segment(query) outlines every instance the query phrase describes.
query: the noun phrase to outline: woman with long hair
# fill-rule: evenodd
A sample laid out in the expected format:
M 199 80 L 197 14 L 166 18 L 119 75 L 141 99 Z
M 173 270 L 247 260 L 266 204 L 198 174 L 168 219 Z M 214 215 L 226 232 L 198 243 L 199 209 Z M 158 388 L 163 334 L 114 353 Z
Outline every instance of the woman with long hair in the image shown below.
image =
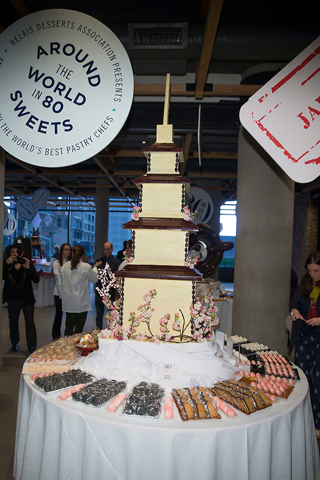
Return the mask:
M 320 281 L 320 253 L 317 252 L 310 255 L 307 259 L 305 264 L 306 272 L 290 302 L 290 313 L 293 323 L 289 349 L 290 354 L 295 346 L 295 362 L 304 372 L 308 380 L 315 424 L 317 438 L 320 439 L 320 403 L 319 399 L 320 389 L 320 297 L 319 293 Z
M 55 308 L 55 315 L 52 330 L 52 337 L 54 341 L 59 339 L 61 336 L 61 326 L 63 313 L 62 306 L 62 293 L 61 274 L 61 270 L 63 266 L 66 262 L 71 260 L 72 254 L 72 249 L 69 243 L 63 243 L 61 246 L 58 258 L 53 262 L 53 272 L 55 280 L 54 296 Z
M 62 288 L 62 310 L 66 312 L 66 323 L 65 336 L 71 335 L 82 332 L 87 316 L 87 312 L 92 310 L 90 299 L 90 282 L 96 283 L 98 279 L 98 272 L 97 268 L 102 262 L 96 262 L 93 269 L 89 263 L 82 262 L 85 255 L 85 250 L 80 244 L 73 248 L 73 256 L 62 268 L 61 272 Z

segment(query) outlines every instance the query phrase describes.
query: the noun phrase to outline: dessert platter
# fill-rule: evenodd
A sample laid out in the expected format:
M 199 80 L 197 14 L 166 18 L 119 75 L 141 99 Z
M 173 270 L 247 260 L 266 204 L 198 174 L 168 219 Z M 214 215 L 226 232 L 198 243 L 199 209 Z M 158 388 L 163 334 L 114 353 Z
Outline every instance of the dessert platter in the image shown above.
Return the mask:
M 233 355 L 235 373 L 231 378 L 214 381 L 210 376 L 203 377 L 192 374 L 193 384 L 186 385 L 188 377 L 177 376 L 175 386 L 169 387 L 158 378 L 152 368 L 144 368 L 144 375 L 137 375 L 138 365 L 132 378 L 129 366 L 121 365 L 121 358 L 113 357 L 113 371 L 108 375 L 98 377 L 85 368 L 86 361 L 90 366 L 101 347 L 85 357 L 79 356 L 66 373 L 40 371 L 42 363 L 49 365 L 49 360 L 31 362 L 34 368 L 40 372 L 22 374 L 20 383 L 15 458 L 15 479 L 20 480 L 39 478 L 44 470 L 46 480 L 75 480 L 88 478 L 89 472 L 96 479 L 114 478 L 134 480 L 138 478 L 148 480 L 152 469 L 155 480 L 193 478 L 201 471 L 202 479 L 223 478 L 237 478 L 244 480 L 258 474 L 260 479 L 289 478 L 293 469 L 298 473 L 295 478 L 316 480 L 319 469 L 319 458 L 308 391 L 308 383 L 302 372 L 291 365 L 299 374 L 299 380 L 255 372 L 255 365 L 241 353 L 241 359 Z M 117 346 L 140 342 L 107 340 Z M 161 345 L 142 342 L 145 346 L 161 350 Z M 167 459 L 161 469 L 153 469 L 163 458 Z M 228 356 L 224 349 L 221 357 Z M 135 355 L 131 351 L 130 358 L 134 359 Z M 112 362 L 112 354 L 108 359 Z
M 280 399 L 287 399 L 294 389 L 296 383 L 300 378 L 297 368 L 286 358 L 263 345 L 263 353 L 251 350 L 251 354 L 263 361 L 255 361 L 234 349 L 232 357 L 228 356 L 226 345 L 222 351 L 214 340 L 205 343 L 205 350 L 202 344 L 175 345 L 161 345 L 144 342 L 106 340 L 102 337 L 98 337 L 102 344 L 97 351 L 93 350 L 88 356 L 74 358 L 74 351 L 69 345 L 74 344 L 78 352 L 79 335 L 47 345 L 34 353 L 25 362 L 23 374 L 31 374 L 31 385 L 45 394 L 54 392 L 60 400 L 73 400 L 87 405 L 99 407 L 110 403 L 122 393 L 110 411 L 115 412 L 121 404 L 125 405 L 122 413 L 129 415 L 173 418 L 173 409 L 167 416 L 165 397 L 171 397 L 170 404 L 174 400 L 178 413 L 183 421 L 194 419 L 220 419 L 228 404 L 228 417 L 235 417 L 235 412 L 231 407 L 246 414 L 251 414 L 270 407 Z M 178 374 L 172 379 L 174 387 L 168 387 L 167 376 L 159 375 L 158 365 L 163 363 L 163 354 L 167 360 L 166 366 L 178 365 Z M 48 358 L 49 354 L 58 349 L 59 342 L 67 346 L 64 354 L 57 358 Z M 80 334 L 81 338 L 91 337 L 95 334 Z M 200 373 L 196 368 L 203 368 Z

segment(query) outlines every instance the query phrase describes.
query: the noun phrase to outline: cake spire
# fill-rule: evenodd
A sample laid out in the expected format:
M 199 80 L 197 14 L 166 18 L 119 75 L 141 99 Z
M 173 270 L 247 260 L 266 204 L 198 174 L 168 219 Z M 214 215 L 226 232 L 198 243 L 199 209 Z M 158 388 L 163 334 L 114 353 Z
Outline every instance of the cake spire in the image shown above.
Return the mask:
M 169 72 L 166 76 L 165 100 L 164 106 L 163 123 L 162 125 L 157 125 L 156 143 L 173 143 L 173 126 L 168 124 L 169 105 L 170 91 L 170 76 Z
M 165 98 L 164 108 L 163 121 L 163 125 L 168 125 L 169 106 L 170 90 L 170 76 L 169 72 L 166 76 Z

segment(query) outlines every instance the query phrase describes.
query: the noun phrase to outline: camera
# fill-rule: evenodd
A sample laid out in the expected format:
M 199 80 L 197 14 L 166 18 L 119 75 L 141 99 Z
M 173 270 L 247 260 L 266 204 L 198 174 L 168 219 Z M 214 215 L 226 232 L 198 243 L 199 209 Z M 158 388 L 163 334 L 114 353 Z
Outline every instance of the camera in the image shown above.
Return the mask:
M 23 257 L 23 249 L 22 245 L 18 244 L 17 251 L 17 256 L 18 254 L 16 261 L 13 263 L 20 263 L 21 265 L 25 264 L 25 259 Z

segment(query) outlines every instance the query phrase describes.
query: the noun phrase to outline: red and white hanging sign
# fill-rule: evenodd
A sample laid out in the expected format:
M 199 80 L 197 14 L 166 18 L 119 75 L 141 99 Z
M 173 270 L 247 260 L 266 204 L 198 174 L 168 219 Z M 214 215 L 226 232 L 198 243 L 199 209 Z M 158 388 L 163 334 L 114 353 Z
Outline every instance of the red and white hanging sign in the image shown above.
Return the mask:
M 301 183 L 306 183 L 312 181 L 320 175 L 320 36 L 308 47 L 276 75 L 243 105 L 240 111 L 240 121 L 244 127 L 278 164 L 292 180 Z

